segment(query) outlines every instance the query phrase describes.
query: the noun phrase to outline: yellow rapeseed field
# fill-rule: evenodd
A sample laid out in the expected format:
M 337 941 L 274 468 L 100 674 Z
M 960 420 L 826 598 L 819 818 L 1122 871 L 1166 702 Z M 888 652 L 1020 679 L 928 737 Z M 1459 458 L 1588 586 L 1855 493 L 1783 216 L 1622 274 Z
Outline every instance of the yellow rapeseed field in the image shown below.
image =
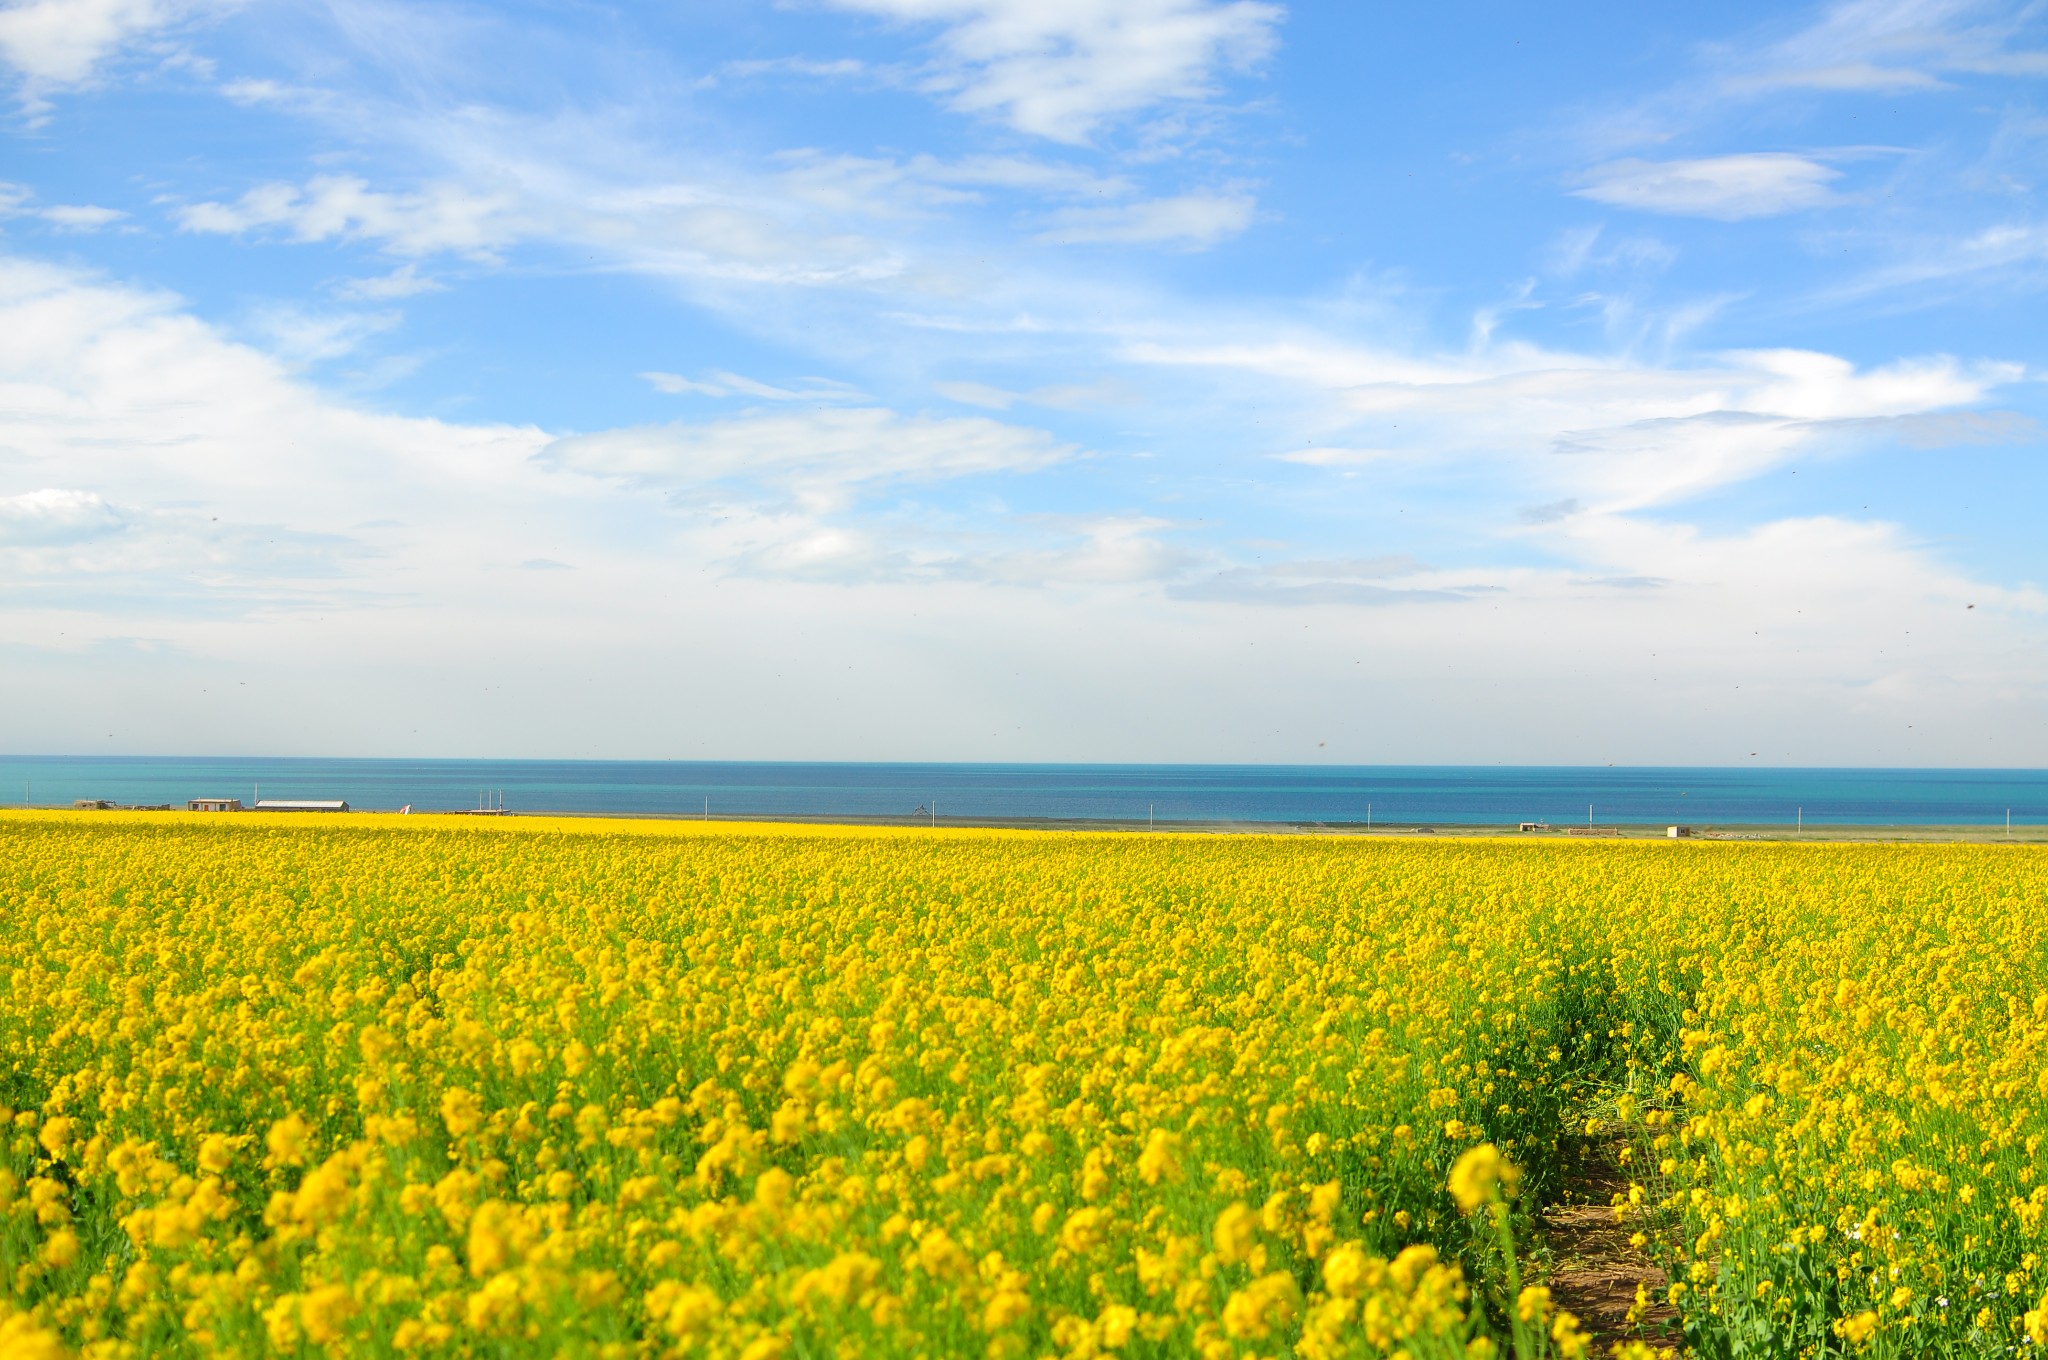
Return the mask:
M 1689 1348 L 1704 1356 L 2041 1354 L 2048 1341 L 2043 1138 L 2048 1135 L 2048 858 L 2022 847 L 1532 843 L 700 827 L 683 823 L 105 814 L 0 816 L 0 1355 L 344 1355 L 828 1357 L 1577 1357 L 1589 1343 L 1549 1298 L 1533 1214 L 1583 1145 L 1625 1157 L 1634 1182 L 1616 1209 L 1670 1273 Z

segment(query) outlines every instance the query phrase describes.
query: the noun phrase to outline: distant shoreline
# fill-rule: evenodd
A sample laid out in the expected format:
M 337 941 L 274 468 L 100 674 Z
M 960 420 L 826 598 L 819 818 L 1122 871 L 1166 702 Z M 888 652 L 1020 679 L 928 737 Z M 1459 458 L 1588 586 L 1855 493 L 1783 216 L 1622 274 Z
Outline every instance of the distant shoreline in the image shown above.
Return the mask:
M 1669 837 L 1669 823 L 1608 824 L 1591 836 L 1564 824 L 1528 833 L 1497 823 L 1361 823 L 1293 821 L 1160 820 L 1149 825 L 1144 818 L 940 817 L 935 829 L 991 829 L 1168 834 L 1333 836 L 1388 839 L 1491 838 L 1518 840 L 1607 841 L 1620 840 L 1929 842 L 1936 843 L 1986 841 L 2048 843 L 2048 826 L 2013 826 L 2009 836 L 2003 825 L 1855 825 L 1735 824 L 1692 827 L 1690 836 Z M 602 820 L 706 821 L 713 823 L 930 828 L 935 824 L 923 818 L 907 816 L 712 815 L 709 819 L 685 813 L 624 816 L 599 812 L 506 812 L 504 817 L 557 817 Z
M 601 821 L 700 822 L 730 825 L 786 825 L 957 830 L 992 829 L 1077 833 L 1309 836 L 1407 840 L 1452 839 L 1594 842 L 1625 840 L 1729 842 L 1756 841 L 1834 843 L 1973 843 L 2048 844 L 2048 826 L 1960 824 L 1932 825 L 1841 824 L 1694 824 L 1683 838 L 1669 836 L 1669 823 L 1602 824 L 1590 829 L 1557 823 L 1532 832 L 1497 823 L 1390 823 L 1222 820 L 1117 818 L 977 817 L 842 814 L 837 815 L 644 813 L 510 809 L 500 812 L 448 809 L 415 811 L 409 815 L 424 820 L 483 818 L 510 821 L 549 818 Z M 201 820 L 292 819 L 313 826 L 365 816 L 398 816 L 400 809 L 351 808 L 348 812 L 253 811 L 209 813 L 151 807 L 77 809 L 62 805 L 16 806 L 0 812 L 66 812 L 84 818 L 148 812 Z

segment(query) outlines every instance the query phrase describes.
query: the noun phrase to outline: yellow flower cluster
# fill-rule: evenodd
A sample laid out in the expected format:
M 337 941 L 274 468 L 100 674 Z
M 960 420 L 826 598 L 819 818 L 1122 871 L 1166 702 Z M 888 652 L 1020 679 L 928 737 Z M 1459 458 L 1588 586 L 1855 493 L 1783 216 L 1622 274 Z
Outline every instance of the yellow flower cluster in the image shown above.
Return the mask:
M 2028 847 L 1785 848 L 1768 876 L 1709 912 L 1684 969 L 1691 974 L 1662 1085 L 1645 1081 L 1613 1111 L 1631 1134 L 1629 1213 L 1668 1257 L 1675 1299 L 1696 1333 L 1746 1339 L 1749 1353 L 1978 1357 L 2048 1347 L 2048 1240 L 2048 1159 L 2048 861 Z
M 1649 1168 L 1624 1208 L 1678 1272 L 1675 1294 L 1696 1340 L 1752 1338 L 1744 1354 L 1932 1353 L 1927 1338 L 2021 1344 L 2041 1297 L 2037 1156 L 2048 1049 L 2048 912 L 2039 857 L 1990 849 L 1460 843 L 703 827 L 687 824 L 26 814 L 0 817 L 0 1116 L 0 1340 L 8 1353 L 122 1360 L 156 1355 L 835 1356 L 1521 1357 L 1588 1354 L 1586 1339 L 1540 1284 L 1524 1204 L 1547 1194 L 1595 1105 Z

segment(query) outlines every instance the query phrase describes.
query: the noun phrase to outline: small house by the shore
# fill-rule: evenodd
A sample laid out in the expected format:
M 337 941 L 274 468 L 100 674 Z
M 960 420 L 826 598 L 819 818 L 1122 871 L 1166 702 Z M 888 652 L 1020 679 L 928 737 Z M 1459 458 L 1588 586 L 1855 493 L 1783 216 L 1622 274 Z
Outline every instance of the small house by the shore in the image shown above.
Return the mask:
M 1667 838 L 1690 838 L 1695 834 L 1691 826 L 1671 825 L 1667 827 Z
M 196 798 L 187 800 L 186 810 L 197 812 L 238 812 L 243 810 L 243 806 L 239 798 Z

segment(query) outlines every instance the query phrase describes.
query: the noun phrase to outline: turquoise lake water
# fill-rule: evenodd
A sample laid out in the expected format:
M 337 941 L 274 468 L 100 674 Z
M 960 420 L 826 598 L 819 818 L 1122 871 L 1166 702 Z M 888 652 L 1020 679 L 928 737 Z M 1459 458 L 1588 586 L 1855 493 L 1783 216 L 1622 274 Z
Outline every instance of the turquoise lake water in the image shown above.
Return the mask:
M 900 816 L 937 807 L 938 818 L 1144 819 L 1150 811 L 1160 821 L 1497 824 L 1534 820 L 1560 825 L 1596 823 L 1760 824 L 2003 825 L 2010 808 L 2014 826 L 2048 823 L 2048 771 L 1706 768 L 808 763 L 0 756 L 0 805 L 65 805 L 82 798 L 180 806 L 193 797 L 340 798 L 361 809 L 455 810 L 500 798 L 510 811 L 682 815 L 709 810 L 715 816 Z

